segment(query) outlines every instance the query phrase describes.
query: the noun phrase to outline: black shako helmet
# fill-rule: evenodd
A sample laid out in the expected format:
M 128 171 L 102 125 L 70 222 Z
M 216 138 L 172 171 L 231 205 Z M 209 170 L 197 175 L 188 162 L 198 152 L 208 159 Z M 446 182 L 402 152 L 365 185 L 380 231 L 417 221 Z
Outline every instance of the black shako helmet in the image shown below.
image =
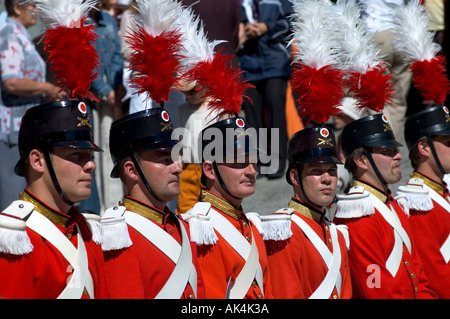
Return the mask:
M 362 118 L 346 125 L 342 132 L 341 144 L 343 153 L 345 158 L 351 155 L 353 151 L 360 147 L 363 147 L 364 153 L 368 159 L 374 171 L 381 183 L 387 184 L 382 176 L 371 155 L 373 147 L 385 148 L 402 146 L 402 144 L 396 141 L 391 127 L 386 116 L 383 114 L 374 114 Z
M 370 115 L 350 123 L 345 126 L 342 132 L 342 136 L 341 140 L 343 153 L 346 158 L 356 149 L 360 147 L 398 147 L 403 145 L 397 141 L 396 141 L 390 125 L 385 114 L 373 114 L 375 115 Z
M 432 137 L 437 136 L 450 136 L 450 114 L 448 108 L 445 106 L 434 106 L 420 111 L 408 117 L 405 122 L 405 138 L 409 151 L 411 151 L 422 137 L 426 137 L 434 158 L 439 169 L 444 174 L 449 173 L 445 171 L 437 154 Z
M 411 150 L 419 140 L 422 137 L 427 136 L 432 137 L 441 135 L 446 136 L 450 136 L 450 114 L 448 108 L 445 106 L 435 106 L 433 107 L 427 108 L 411 115 L 405 120 L 405 139 L 408 149 Z
M 119 178 L 119 166 L 122 160 L 128 157 L 132 160 L 145 186 L 154 198 L 160 200 L 157 194 L 154 193 L 142 171 L 139 162 L 136 157 L 135 152 L 145 150 L 170 150 L 178 143 L 170 138 L 174 129 L 168 112 L 162 108 L 156 107 L 137 112 L 123 117 L 113 122 L 110 131 L 110 150 L 112 159 L 114 166 L 110 175 L 113 178 Z
M 62 189 L 60 185 L 52 164 L 50 155 L 52 148 L 56 146 L 80 149 L 89 149 L 95 151 L 103 151 L 93 142 L 92 133 L 92 127 L 88 113 L 87 104 L 78 100 L 65 100 L 63 101 L 53 102 L 42 104 L 27 110 L 23 117 L 19 133 L 18 143 L 20 158 L 16 165 L 14 170 L 17 175 L 24 176 L 24 169 L 29 153 L 33 149 L 39 149 L 43 152 L 54 187 L 62 200 L 69 205 L 73 205 L 75 203 L 69 199 Z
M 286 173 L 286 179 L 289 184 L 292 185 L 290 178 L 290 170 L 295 164 L 310 163 L 331 163 L 342 164 L 338 159 L 337 145 L 334 133 L 331 129 L 322 126 L 320 127 L 312 127 L 306 128 L 295 133 L 288 142 L 288 156 L 289 164 Z
M 230 163 L 243 161 L 246 156 L 250 156 L 250 162 L 257 163 L 258 157 L 260 151 L 257 147 L 257 135 L 256 130 L 250 130 L 244 119 L 238 116 L 234 116 L 214 123 L 203 129 L 199 137 L 199 144 L 202 152 L 201 156 L 202 162 L 207 160 L 211 161 L 221 187 L 231 196 L 235 198 L 240 198 L 229 192 L 222 178 L 218 169 L 217 162 L 222 163 Z M 206 186 L 206 177 L 202 173 L 201 180 L 202 184 Z
M 24 176 L 24 165 L 31 150 L 36 149 L 50 150 L 52 146 L 57 146 L 84 149 L 91 149 L 95 151 L 103 151 L 93 142 L 91 124 L 86 104 L 77 100 L 65 100 L 56 102 L 46 103 L 30 108 L 23 116 L 19 132 L 18 143 L 20 158 L 15 167 L 14 172 L 20 176 Z

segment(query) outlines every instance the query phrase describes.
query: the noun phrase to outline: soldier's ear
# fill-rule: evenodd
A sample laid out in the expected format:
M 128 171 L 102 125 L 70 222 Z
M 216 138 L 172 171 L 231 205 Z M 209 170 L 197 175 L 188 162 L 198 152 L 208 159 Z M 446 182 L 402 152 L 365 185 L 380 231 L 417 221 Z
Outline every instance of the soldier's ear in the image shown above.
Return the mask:
M 28 164 L 31 169 L 39 173 L 43 173 L 46 166 L 44 154 L 39 150 L 35 149 L 32 149 L 29 154 L 28 157 Z
M 204 174 L 207 179 L 211 180 L 215 180 L 215 173 L 212 162 L 210 161 L 204 161 L 202 165 L 203 174 Z
M 300 182 L 297 167 L 295 165 L 290 169 L 289 178 L 290 176 L 290 180 L 293 186 L 300 186 Z

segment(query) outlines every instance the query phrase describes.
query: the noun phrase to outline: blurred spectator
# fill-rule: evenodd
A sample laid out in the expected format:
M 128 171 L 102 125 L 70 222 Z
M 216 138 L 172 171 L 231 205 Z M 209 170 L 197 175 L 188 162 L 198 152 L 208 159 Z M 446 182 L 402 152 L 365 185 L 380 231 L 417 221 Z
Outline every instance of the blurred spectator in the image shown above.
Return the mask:
M 37 18 L 29 12 L 36 7 L 31 3 L 25 3 L 19 0 L 5 0 L 5 5 L 7 17 L 0 26 L 0 52 L 1 84 L 1 97 L 2 103 L 0 110 L 1 129 L 0 134 L 0 174 L 0 209 L 5 208 L 12 201 L 18 199 L 19 193 L 25 188 L 25 179 L 14 174 L 14 167 L 19 157 L 19 153 L 17 145 L 21 118 L 27 109 L 47 101 L 53 101 L 64 98 L 66 94 L 58 87 L 46 81 L 46 64 L 37 51 L 27 30 L 27 29 L 36 24 Z M 3 19 L 6 14 L 2 13 Z
M 412 79 L 412 74 L 409 68 L 409 64 L 405 62 L 400 52 L 397 52 L 392 44 L 395 39 L 395 33 L 391 30 L 393 26 L 392 19 L 396 7 L 402 6 L 406 3 L 402 0 L 357 0 L 361 6 L 361 17 L 365 20 L 367 27 L 367 31 L 372 34 L 373 39 L 380 51 L 379 56 L 388 64 L 388 69 L 392 76 L 392 82 L 394 86 L 393 103 L 386 104 L 383 112 L 389 120 L 395 137 L 404 145 L 404 126 L 407 107 L 407 97 Z
M 258 130 L 265 127 L 269 128 L 269 135 L 272 128 L 279 130 L 279 137 L 277 145 L 270 145 L 271 157 L 278 155 L 279 161 L 279 169 L 267 178 L 279 178 L 284 176 L 288 140 L 287 136 L 286 117 L 285 113 L 287 84 L 291 73 L 290 62 L 291 55 L 290 50 L 287 46 L 288 37 L 291 30 L 289 16 L 293 13 L 292 6 L 289 0 L 269 1 L 260 1 L 244 0 L 242 6 L 244 14 L 243 20 L 245 24 L 245 42 L 239 53 L 241 68 L 245 71 L 244 79 L 250 81 L 255 87 L 247 90 L 245 94 L 249 97 L 250 101 L 245 101 L 243 106 L 248 124 Z M 267 127 L 264 123 L 267 109 Z
M 116 22 L 110 14 L 103 10 L 101 2 L 96 5 L 99 10 L 91 10 L 89 14 L 90 20 L 96 27 L 94 30 L 98 36 L 95 44 L 99 57 L 100 66 L 97 69 L 99 76 L 92 82 L 91 87 L 92 92 L 99 98 L 100 103 L 94 103 L 94 108 L 93 112 L 94 118 L 94 138 L 97 142 L 104 152 L 100 154 L 95 154 L 95 161 L 97 165 L 96 176 L 96 180 L 99 186 L 101 205 L 102 210 L 106 207 L 110 207 L 118 204 L 114 201 L 123 195 L 123 188 L 120 180 L 109 178 L 113 165 L 109 149 L 109 131 L 113 120 L 119 118 L 123 115 L 122 110 L 122 104 L 121 100 L 125 93 L 122 83 L 123 61 L 120 49 L 120 41 Z
M 241 11 L 240 0 L 229 0 L 225 1 L 221 0 L 210 0 L 206 1 L 190 0 L 181 0 L 181 3 L 187 7 L 191 5 L 194 12 L 200 17 L 204 24 L 204 29 L 209 41 L 218 40 L 222 40 L 226 41 L 216 46 L 215 50 L 216 52 L 220 51 L 226 55 L 234 55 L 241 45 L 240 40 L 240 36 L 243 37 L 244 31 L 244 27 L 241 21 Z M 234 56 L 232 61 L 233 67 L 238 68 L 239 66 L 239 58 Z

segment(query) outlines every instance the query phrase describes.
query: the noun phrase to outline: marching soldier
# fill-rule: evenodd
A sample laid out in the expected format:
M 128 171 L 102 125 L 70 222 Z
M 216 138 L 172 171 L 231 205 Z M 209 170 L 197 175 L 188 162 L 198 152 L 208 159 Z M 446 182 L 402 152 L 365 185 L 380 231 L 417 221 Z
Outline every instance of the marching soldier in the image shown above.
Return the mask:
M 450 115 L 446 106 L 435 106 L 423 110 L 412 115 L 406 119 L 405 128 L 405 139 L 410 152 L 409 157 L 414 170 L 407 185 L 399 187 L 398 194 L 405 195 L 409 206 L 409 219 L 417 248 L 422 259 L 425 272 L 430 282 L 431 287 L 440 298 L 450 299 L 450 292 L 448 288 L 450 284 L 450 267 L 449 263 L 450 257 L 450 197 L 447 186 L 444 180 L 444 175 L 450 173 Z
M 269 216 L 262 216 L 264 235 L 272 281 L 274 298 L 318 298 L 322 299 L 335 298 L 350 298 L 352 293 L 347 253 L 347 234 L 346 227 L 339 229 L 325 217 L 326 208 L 333 203 L 336 194 L 337 176 L 337 164 L 342 164 L 337 158 L 338 154 L 333 131 L 323 127 L 310 127 L 298 132 L 291 138 L 288 147 L 289 168 L 286 174 L 286 181 L 293 186 L 294 194 L 287 208 L 281 209 Z
M 272 298 L 271 283 L 268 267 L 266 251 L 262 237 L 256 226 L 243 211 L 242 204 L 243 199 L 254 193 L 257 173 L 255 165 L 257 152 L 254 142 L 256 137 L 250 134 L 243 119 L 239 117 L 234 116 L 227 119 L 221 120 L 205 128 L 200 135 L 200 143 L 203 156 L 202 171 L 202 184 L 206 187 L 202 191 L 198 202 L 182 217 L 191 224 L 191 232 L 196 232 L 191 236 L 197 245 L 198 259 L 205 283 L 207 298 L 253 299 Z M 230 130 L 235 133 L 232 139 L 228 144 L 225 137 Z M 209 132 L 216 132 L 219 137 L 212 141 L 208 139 Z M 215 142 L 216 148 L 215 155 L 206 153 Z
M 57 7 L 45 0 L 35 1 L 41 19 L 47 24 L 43 41 L 59 86 L 67 90 L 70 99 L 36 106 L 28 110 L 22 118 L 18 143 L 20 158 L 15 167 L 15 173 L 26 178 L 26 188 L 20 195 L 20 200 L 15 201 L 0 214 L 0 245 L 2 254 L 0 260 L 1 277 L 0 298 L 109 298 L 104 269 L 104 262 L 101 246 L 102 235 L 98 215 L 82 215 L 74 204 L 89 197 L 91 193 L 92 174 L 96 166 L 92 159 L 93 152 L 103 151 L 93 142 L 88 106 L 83 100 L 87 98 L 96 99 L 88 89 L 95 75 L 94 70 L 98 62 L 98 56 L 92 43 L 95 36 L 91 27 L 84 24 L 88 11 L 95 5 L 92 1 L 78 4 L 76 12 L 73 11 L 74 3 L 69 0 L 61 1 Z
M 423 270 L 422 261 L 417 251 L 415 243 L 412 239 L 412 230 L 409 224 L 404 210 L 392 196 L 388 186 L 397 182 L 401 179 L 400 161 L 402 157 L 397 148 L 401 145 L 396 141 L 386 117 L 382 114 L 375 114 L 360 119 L 346 125 L 342 133 L 342 149 L 346 159 L 345 166 L 352 174 L 354 178 L 354 185 L 349 191 L 347 195 L 338 195 L 335 223 L 347 225 L 350 239 L 349 260 L 354 298 L 434 298 L 435 294 L 430 288 L 427 278 Z
M 92 174 L 96 166 L 92 160 L 92 151 L 101 151 L 92 140 L 91 124 L 86 105 L 78 100 L 67 100 L 59 102 L 48 103 L 31 108 L 24 115 L 19 133 L 19 143 L 20 159 L 15 168 L 15 174 L 26 177 L 27 186 L 20 196 L 20 200 L 15 201 L 0 214 L 1 251 L 0 266 L 0 298 L 61 298 L 65 299 L 80 298 L 109 298 L 104 269 L 104 262 L 101 249 L 101 236 L 99 230 L 99 219 L 97 215 L 83 216 L 73 204 L 89 197 L 91 192 Z
M 113 298 L 177 299 L 182 298 L 205 298 L 203 279 L 196 260 L 197 253 L 195 245 L 190 242 L 188 225 L 179 216 L 168 209 L 165 204 L 179 195 L 179 176 L 181 172 L 180 163 L 172 160 L 171 151 L 176 143 L 170 139 L 173 128 L 168 113 L 160 108 L 153 108 L 129 115 L 114 122 L 110 130 L 111 150 L 114 166 L 111 177 L 120 178 L 126 187 L 127 194 L 119 205 L 109 209 L 103 214 L 101 222 L 104 230 L 104 242 L 103 246 L 109 287 Z

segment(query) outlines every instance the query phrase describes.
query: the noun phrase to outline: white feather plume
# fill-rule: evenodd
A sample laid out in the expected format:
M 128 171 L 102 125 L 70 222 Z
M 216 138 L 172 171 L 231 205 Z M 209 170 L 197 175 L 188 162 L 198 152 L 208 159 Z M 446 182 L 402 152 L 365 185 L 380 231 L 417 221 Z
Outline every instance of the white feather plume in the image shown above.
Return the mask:
M 363 74 L 367 71 L 380 65 L 382 62 L 378 55 L 379 51 L 372 39 L 372 36 L 365 31 L 366 25 L 360 17 L 361 11 L 355 0 L 338 0 L 335 5 L 336 11 L 336 15 L 334 27 L 336 36 L 339 42 L 339 46 L 342 52 L 340 56 L 341 60 L 341 68 L 351 72 L 355 72 Z
M 172 0 L 136 0 L 137 6 L 136 8 L 141 16 L 135 20 L 137 27 L 143 27 L 148 34 L 152 36 L 157 36 L 164 32 L 178 31 L 179 27 L 177 20 L 182 11 L 182 6 L 178 1 Z
M 404 56 L 405 60 L 408 62 L 430 60 L 435 57 L 440 49 L 439 45 L 433 41 L 434 33 L 428 31 L 428 18 L 425 7 L 420 4 L 419 0 L 411 0 L 406 5 L 396 8 L 396 13 L 393 18 L 393 22 L 395 26 L 395 31 L 397 35 L 394 45 Z
M 68 27 L 77 27 L 77 23 L 81 20 L 82 17 L 87 16 L 90 10 L 96 7 L 97 0 L 28 0 L 25 2 L 32 2 L 36 4 L 36 8 L 35 13 L 38 13 L 44 25 L 51 27 L 61 26 Z
M 292 43 L 298 48 L 298 52 L 294 58 L 294 63 L 300 62 L 313 68 L 319 69 L 328 65 L 337 65 L 339 61 L 339 57 L 338 44 L 333 34 L 333 23 L 334 9 L 332 4 L 326 0 L 291 0 L 293 5 L 294 13 L 291 17 L 292 21 L 293 35 Z
M 183 9 L 179 17 L 178 21 L 181 34 L 182 49 L 179 54 L 183 56 L 181 63 L 187 71 L 201 61 L 211 61 L 214 57 L 214 49 L 219 43 L 226 42 L 221 40 L 209 41 L 203 27 L 203 23 L 199 17 L 195 15 L 195 14 L 190 7 Z

